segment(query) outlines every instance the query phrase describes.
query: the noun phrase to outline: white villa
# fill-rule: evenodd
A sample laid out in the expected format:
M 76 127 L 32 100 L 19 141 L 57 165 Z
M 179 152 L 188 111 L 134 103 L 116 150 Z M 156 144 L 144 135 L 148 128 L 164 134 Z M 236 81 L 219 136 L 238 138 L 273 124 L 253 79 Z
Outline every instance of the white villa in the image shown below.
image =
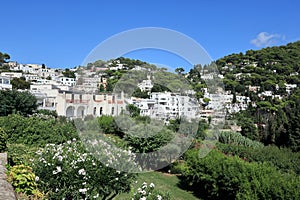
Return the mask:
M 39 100 L 40 109 L 55 110 L 59 116 L 65 116 L 69 118 L 83 118 L 89 115 L 95 116 L 108 115 L 116 116 L 120 114 L 123 109 L 125 109 L 124 96 L 123 94 L 101 94 L 97 95 L 93 94 L 88 94 L 76 92 L 71 91 L 67 86 L 63 86 L 59 88 L 59 86 L 51 85 L 35 85 L 31 85 L 30 89 L 31 93 L 35 95 Z

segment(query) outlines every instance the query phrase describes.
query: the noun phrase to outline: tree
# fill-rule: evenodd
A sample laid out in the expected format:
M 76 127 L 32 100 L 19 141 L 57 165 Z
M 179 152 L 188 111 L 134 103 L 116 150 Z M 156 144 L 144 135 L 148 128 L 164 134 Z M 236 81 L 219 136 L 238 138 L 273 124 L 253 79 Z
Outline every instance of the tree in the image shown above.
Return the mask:
M 243 116 L 239 118 L 238 125 L 240 125 L 242 130 L 241 129 L 241 134 L 244 136 L 253 140 L 258 140 L 260 139 L 258 135 L 258 131 L 255 125 L 254 126 L 254 121 L 250 118 Z
M 30 93 L 26 91 L 27 92 L 21 92 L 14 90 L 4 90 L 0 91 L 0 116 L 5 116 L 11 114 L 18 113 L 25 116 L 28 115 L 33 114 L 36 110 L 38 106 L 36 97 L 34 96 Z
M 133 92 L 132 96 L 134 97 L 143 98 L 149 98 L 148 92 L 146 91 L 142 91 L 140 90 L 142 89 L 138 88 Z
M 119 131 L 117 130 L 119 130 L 117 124 L 115 122 L 113 117 L 111 116 L 106 116 L 104 115 L 98 118 L 98 122 L 102 130 L 101 131 L 106 134 L 115 134 L 117 135 Z
M 151 92 L 160 92 L 169 91 L 171 90 L 167 87 L 166 86 L 155 83 L 154 82 L 153 88 L 152 86 Z
M 185 71 L 182 67 L 178 67 L 180 68 L 176 68 L 175 71 L 177 73 L 180 75 Z
M 233 104 L 237 102 L 236 93 L 237 92 L 233 91 L 233 97 L 232 102 Z
M 126 106 L 126 110 L 128 110 L 128 113 L 129 111 L 131 117 L 138 117 L 140 114 L 140 109 L 134 105 L 133 104 L 129 104 Z
M 0 66 L 8 60 L 10 59 L 10 56 L 6 53 L 1 53 L 0 51 Z
M 12 88 L 15 89 L 19 89 L 23 90 L 31 88 L 30 87 L 30 83 L 26 81 L 24 77 L 18 78 L 14 77 L 16 78 L 14 78 L 11 80 Z
M 71 69 L 66 68 L 64 72 L 62 72 L 65 77 L 72 78 L 76 78 L 75 73 L 76 72 L 69 70 Z
M 99 88 L 99 92 L 104 92 L 105 90 L 104 86 L 103 85 L 102 83 Z

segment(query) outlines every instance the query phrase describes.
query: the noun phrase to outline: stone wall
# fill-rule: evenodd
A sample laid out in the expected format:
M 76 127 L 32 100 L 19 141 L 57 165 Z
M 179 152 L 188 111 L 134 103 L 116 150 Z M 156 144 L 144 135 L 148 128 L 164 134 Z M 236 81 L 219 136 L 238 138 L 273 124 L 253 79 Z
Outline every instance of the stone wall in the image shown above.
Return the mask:
M 7 154 L 5 153 L 0 153 L 0 200 L 16 200 L 16 198 L 14 190 L 10 183 L 7 182 L 6 175 L 6 170 L 7 172 L 5 165 L 6 167 L 7 161 Z

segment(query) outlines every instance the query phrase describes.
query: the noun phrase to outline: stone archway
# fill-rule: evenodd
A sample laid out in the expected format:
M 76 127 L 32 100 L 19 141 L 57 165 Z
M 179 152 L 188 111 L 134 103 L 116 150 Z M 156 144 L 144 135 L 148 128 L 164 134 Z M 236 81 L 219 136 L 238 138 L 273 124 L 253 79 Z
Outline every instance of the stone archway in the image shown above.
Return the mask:
M 79 106 L 77 109 L 77 117 L 79 118 L 83 118 L 85 115 L 85 108 L 83 106 Z
M 73 106 L 69 106 L 68 108 L 67 106 L 66 112 L 66 116 L 67 118 L 74 117 L 75 116 L 74 111 L 75 113 L 75 107 Z

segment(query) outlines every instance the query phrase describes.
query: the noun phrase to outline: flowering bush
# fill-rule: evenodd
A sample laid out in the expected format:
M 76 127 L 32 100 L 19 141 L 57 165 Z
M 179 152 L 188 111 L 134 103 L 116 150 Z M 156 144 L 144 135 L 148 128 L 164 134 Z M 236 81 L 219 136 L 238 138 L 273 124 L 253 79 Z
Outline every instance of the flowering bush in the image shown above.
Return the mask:
M 111 198 L 120 193 L 129 191 L 131 183 L 136 176 L 133 174 L 128 174 L 109 167 L 109 164 L 104 164 L 95 158 L 94 154 L 87 152 L 83 144 L 75 139 L 68 141 L 66 143 L 57 145 L 53 144 L 49 144 L 41 151 L 37 152 L 39 156 L 35 159 L 33 167 L 35 172 L 39 177 L 40 186 L 45 192 L 49 192 L 50 198 L 59 199 L 65 198 L 66 199 L 106 199 Z
M 155 190 L 155 185 L 154 183 L 150 183 L 149 185 L 145 182 L 144 182 L 141 187 L 137 189 L 137 192 L 135 192 L 133 198 L 132 196 L 132 200 L 170 200 L 170 194 L 168 193 L 164 193 L 156 189 Z

